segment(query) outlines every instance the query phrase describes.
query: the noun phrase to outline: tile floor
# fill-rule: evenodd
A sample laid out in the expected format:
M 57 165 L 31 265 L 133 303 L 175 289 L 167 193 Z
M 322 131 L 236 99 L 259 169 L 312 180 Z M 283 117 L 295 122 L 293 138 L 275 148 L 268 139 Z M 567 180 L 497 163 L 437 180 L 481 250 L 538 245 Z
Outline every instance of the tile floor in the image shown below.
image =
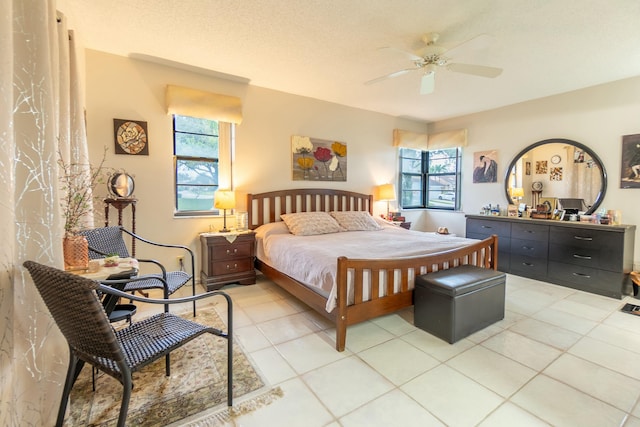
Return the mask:
M 235 335 L 269 383 L 283 388 L 284 396 L 270 405 L 236 419 L 234 426 L 345 426 L 581 426 L 640 426 L 640 317 L 618 311 L 626 302 L 640 303 L 632 297 L 616 300 L 516 276 L 507 275 L 506 319 L 451 345 L 413 326 L 411 309 L 349 327 L 347 335 L 347 349 L 339 354 L 334 348 L 334 329 L 320 316 L 260 275 L 255 286 L 232 286 L 224 289 L 233 297 Z M 215 306 L 224 312 L 224 303 Z

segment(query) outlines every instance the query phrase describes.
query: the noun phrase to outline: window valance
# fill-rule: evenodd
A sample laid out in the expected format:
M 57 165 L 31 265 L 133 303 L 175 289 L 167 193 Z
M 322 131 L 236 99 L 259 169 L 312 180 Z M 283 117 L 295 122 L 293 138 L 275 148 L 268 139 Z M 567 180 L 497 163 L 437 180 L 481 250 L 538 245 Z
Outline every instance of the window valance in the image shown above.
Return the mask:
M 467 146 L 467 131 L 466 129 L 429 134 L 417 133 L 399 129 L 393 129 L 393 147 L 407 148 L 421 150 L 428 150 L 449 148 L 462 147 Z
M 165 100 L 168 114 L 176 114 L 238 124 L 242 122 L 242 106 L 241 99 L 233 96 L 224 95 L 183 87 L 172 85 L 167 85 Z

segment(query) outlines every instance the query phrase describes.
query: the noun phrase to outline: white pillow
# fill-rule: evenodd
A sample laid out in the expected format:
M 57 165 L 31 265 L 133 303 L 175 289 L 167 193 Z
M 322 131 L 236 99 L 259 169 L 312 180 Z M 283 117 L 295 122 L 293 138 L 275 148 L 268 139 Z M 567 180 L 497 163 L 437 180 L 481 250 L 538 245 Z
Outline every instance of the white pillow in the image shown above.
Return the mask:
M 303 212 L 299 213 L 283 214 L 282 213 L 281 218 L 285 223 L 293 235 L 313 235 L 333 233 L 344 231 L 344 229 L 337 223 L 335 219 L 325 212 Z
M 264 224 L 255 229 L 257 239 L 266 239 L 268 236 L 278 234 L 290 234 L 289 229 L 283 221 L 277 222 Z
M 329 213 L 335 218 L 339 225 L 348 231 L 375 231 L 380 230 L 384 228 L 377 224 L 373 217 L 366 211 L 333 211 Z

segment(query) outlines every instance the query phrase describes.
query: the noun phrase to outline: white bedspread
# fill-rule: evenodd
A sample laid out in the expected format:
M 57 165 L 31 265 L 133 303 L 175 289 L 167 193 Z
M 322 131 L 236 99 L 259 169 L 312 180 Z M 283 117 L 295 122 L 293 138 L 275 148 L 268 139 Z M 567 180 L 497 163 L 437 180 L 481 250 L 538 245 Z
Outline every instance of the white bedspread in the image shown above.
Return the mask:
M 336 291 L 337 257 L 342 256 L 361 259 L 384 259 L 425 255 L 463 247 L 477 242 L 477 240 L 406 230 L 389 224 L 379 231 L 352 231 L 310 236 L 297 236 L 290 234 L 285 224 L 280 222 L 260 226 L 256 231 L 256 236 L 258 245 L 257 256 L 263 262 L 312 288 L 327 298 L 326 311 L 331 312 L 336 305 Z

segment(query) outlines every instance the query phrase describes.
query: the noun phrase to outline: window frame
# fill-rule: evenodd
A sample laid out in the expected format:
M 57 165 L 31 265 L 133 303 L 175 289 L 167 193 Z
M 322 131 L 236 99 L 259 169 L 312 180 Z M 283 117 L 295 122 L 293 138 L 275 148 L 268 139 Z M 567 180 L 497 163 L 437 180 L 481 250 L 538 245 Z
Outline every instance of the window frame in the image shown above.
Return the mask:
M 201 216 L 211 216 L 219 214 L 219 210 L 213 207 L 214 199 L 212 198 L 211 208 L 206 210 L 180 210 L 178 207 L 179 194 L 178 189 L 182 186 L 196 186 L 209 187 L 213 188 L 214 194 L 220 185 L 220 164 L 221 160 L 220 151 L 220 120 L 204 119 L 218 123 L 218 135 L 190 132 L 176 131 L 176 116 L 195 118 L 200 120 L 204 120 L 196 117 L 178 114 L 172 114 L 172 120 L 173 144 L 173 160 L 174 182 L 174 217 Z M 218 150 L 217 157 L 187 156 L 177 154 L 176 137 L 177 134 L 187 134 L 214 137 L 218 138 Z M 179 184 L 178 175 L 178 165 L 181 160 L 184 161 L 193 161 L 210 163 L 214 165 L 218 172 L 217 177 L 217 182 L 214 184 Z
M 401 147 L 398 152 L 399 158 L 399 178 L 400 204 L 402 208 L 406 210 L 425 209 L 430 209 L 448 211 L 456 211 L 460 209 L 461 186 L 461 171 L 462 147 L 455 147 L 432 150 L 421 150 Z M 455 194 L 452 206 L 439 204 L 442 202 L 434 203 L 429 199 L 430 187 L 430 177 L 436 176 L 455 176 L 455 189 L 443 191 L 452 192 Z M 429 167 L 432 160 L 433 153 L 446 150 L 456 150 L 455 161 L 455 171 L 443 173 L 429 172 Z M 404 193 L 408 191 L 417 191 L 414 189 L 404 189 L 402 185 L 404 181 L 404 176 L 420 177 L 420 203 L 417 205 L 406 205 L 402 202 L 405 200 Z M 403 171 L 403 159 L 411 159 L 414 157 L 407 157 L 403 156 L 403 150 L 409 150 L 421 153 L 420 164 L 420 173 Z

